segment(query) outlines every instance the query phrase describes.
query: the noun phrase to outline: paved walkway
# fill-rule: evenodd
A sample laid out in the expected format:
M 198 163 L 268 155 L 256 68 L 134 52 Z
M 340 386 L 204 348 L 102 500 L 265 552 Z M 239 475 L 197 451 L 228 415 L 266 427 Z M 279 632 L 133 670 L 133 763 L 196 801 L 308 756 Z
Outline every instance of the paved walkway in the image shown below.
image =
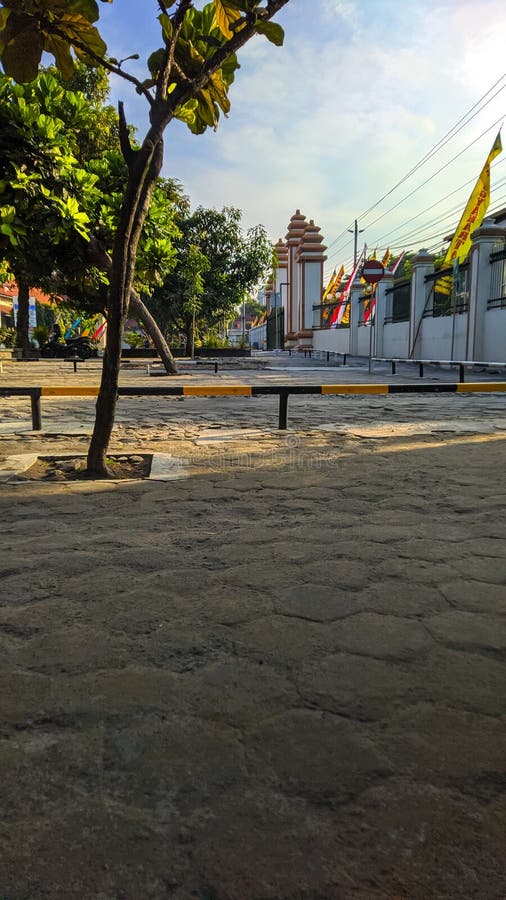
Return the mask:
M 0 826 L 0 895 L 8 900 L 363 900 L 504 900 L 506 809 L 506 567 L 504 398 L 503 397 L 387 398 L 313 399 L 296 407 L 294 418 L 307 424 L 284 435 L 258 430 L 270 402 L 241 399 L 171 402 L 170 412 L 136 400 L 125 401 L 115 446 L 137 446 L 140 438 L 190 461 L 184 478 L 170 483 L 3 484 L 0 488 L 2 594 L 0 601 L 0 793 L 4 812 Z M 3 434 L 0 455 L 13 446 L 60 449 L 86 445 L 79 437 Z M 55 418 L 93 409 L 87 400 L 47 408 Z M 20 423 L 26 414 L 16 400 L 10 409 Z

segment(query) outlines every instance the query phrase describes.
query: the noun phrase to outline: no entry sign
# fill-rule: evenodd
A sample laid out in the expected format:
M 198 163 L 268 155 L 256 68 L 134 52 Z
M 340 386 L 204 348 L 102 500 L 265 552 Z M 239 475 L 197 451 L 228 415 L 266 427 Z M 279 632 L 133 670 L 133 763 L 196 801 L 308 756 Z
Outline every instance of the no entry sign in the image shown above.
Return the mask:
M 370 259 L 365 262 L 363 266 L 362 276 L 365 282 L 370 284 L 374 284 L 381 280 L 384 274 L 384 267 L 381 261 L 374 259 Z

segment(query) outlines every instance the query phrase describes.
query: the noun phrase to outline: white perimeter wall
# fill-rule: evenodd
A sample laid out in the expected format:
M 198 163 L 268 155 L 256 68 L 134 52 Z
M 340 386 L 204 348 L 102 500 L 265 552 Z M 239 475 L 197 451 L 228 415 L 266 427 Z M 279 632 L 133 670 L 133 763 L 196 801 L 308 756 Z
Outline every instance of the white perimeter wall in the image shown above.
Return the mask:
M 394 357 L 406 358 L 409 354 L 409 322 L 401 322 L 397 323 L 391 323 L 384 325 L 383 332 L 383 344 L 381 352 L 377 355 L 387 358 Z
M 330 351 L 342 353 L 349 353 L 349 341 L 350 329 L 334 329 L 329 329 L 315 330 L 313 333 L 313 348 L 316 350 Z
M 484 314 L 484 341 L 483 360 L 494 362 L 506 362 L 506 308 L 493 309 L 486 310 Z
M 357 352 L 359 356 L 369 356 L 370 332 L 370 326 L 358 326 L 357 345 Z M 373 339 L 374 341 L 374 334 Z M 374 347 L 373 352 L 374 354 Z
M 454 359 L 459 360 L 465 359 L 466 345 L 467 314 L 455 315 L 455 329 L 452 355 L 452 338 L 453 316 L 435 317 L 428 317 L 423 319 L 421 331 L 421 340 L 417 341 L 415 358 L 425 359 L 446 360 Z
M 262 325 L 251 328 L 248 333 L 250 345 L 253 346 L 253 344 L 258 344 L 258 349 L 262 350 L 264 341 L 266 341 L 267 337 L 267 328 L 266 324 L 262 324 Z

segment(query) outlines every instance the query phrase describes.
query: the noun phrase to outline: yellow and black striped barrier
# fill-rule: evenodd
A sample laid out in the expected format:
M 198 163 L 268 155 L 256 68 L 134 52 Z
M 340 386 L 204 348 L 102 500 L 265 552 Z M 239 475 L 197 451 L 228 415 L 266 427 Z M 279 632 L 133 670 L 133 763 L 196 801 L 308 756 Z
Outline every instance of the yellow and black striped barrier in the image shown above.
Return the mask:
M 496 382 L 413 384 L 345 384 L 304 385 L 209 385 L 179 386 L 119 387 L 118 397 L 131 396 L 162 397 L 167 396 L 192 397 L 221 396 L 279 396 L 279 429 L 284 431 L 287 427 L 288 396 L 293 395 L 371 395 L 404 394 L 496 392 L 506 392 L 506 382 Z M 0 396 L 27 396 L 31 397 L 32 413 L 32 426 L 34 431 L 42 430 L 41 397 L 97 397 L 100 388 L 93 386 L 62 386 L 16 387 L 0 386 Z

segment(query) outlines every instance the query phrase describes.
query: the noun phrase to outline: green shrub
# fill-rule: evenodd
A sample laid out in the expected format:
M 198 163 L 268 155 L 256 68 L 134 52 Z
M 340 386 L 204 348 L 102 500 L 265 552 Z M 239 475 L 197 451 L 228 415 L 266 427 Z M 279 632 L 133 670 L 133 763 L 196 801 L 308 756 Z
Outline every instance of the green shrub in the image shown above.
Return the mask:
M 124 338 L 125 341 L 131 349 L 139 349 L 144 346 L 145 340 L 145 336 L 137 331 L 129 331 L 125 333 Z
M 49 335 L 50 330 L 48 325 L 41 324 L 34 327 L 32 334 L 32 339 L 36 340 L 39 346 L 40 347 L 48 341 Z
M 221 338 L 214 334 L 208 334 L 205 340 L 205 347 L 208 349 L 226 349 L 230 347 L 230 343 L 226 337 Z
M 0 344 L 2 344 L 7 348 L 12 348 L 15 346 L 16 334 L 16 330 L 13 328 L 0 328 Z

